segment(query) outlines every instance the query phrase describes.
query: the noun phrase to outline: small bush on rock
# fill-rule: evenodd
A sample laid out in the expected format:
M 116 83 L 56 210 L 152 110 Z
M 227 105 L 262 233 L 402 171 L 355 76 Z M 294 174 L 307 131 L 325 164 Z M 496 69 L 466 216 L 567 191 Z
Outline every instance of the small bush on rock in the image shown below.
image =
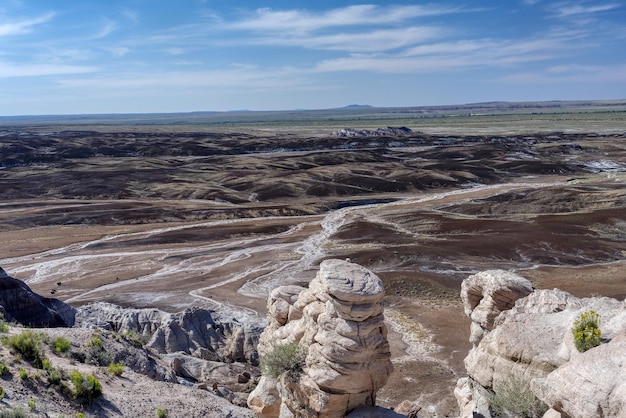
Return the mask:
M 307 351 L 306 349 L 297 343 L 290 343 L 292 344 L 277 345 L 270 351 L 263 356 L 260 367 L 262 374 L 276 378 L 285 373 L 299 374 L 301 372 L 305 362 Z
M 167 418 L 168 414 L 166 409 L 161 407 L 158 407 L 156 411 L 156 414 L 157 418 Z
M 506 380 L 500 384 L 489 400 L 489 405 L 496 417 L 509 418 L 517 417 L 518 418 L 538 418 L 542 417 L 549 407 L 538 399 L 530 389 L 529 381 L 511 374 Z
M 601 341 L 600 338 L 601 334 L 600 325 L 601 315 L 592 310 L 581 313 L 575 321 L 572 330 L 576 347 L 581 353 L 599 345 Z

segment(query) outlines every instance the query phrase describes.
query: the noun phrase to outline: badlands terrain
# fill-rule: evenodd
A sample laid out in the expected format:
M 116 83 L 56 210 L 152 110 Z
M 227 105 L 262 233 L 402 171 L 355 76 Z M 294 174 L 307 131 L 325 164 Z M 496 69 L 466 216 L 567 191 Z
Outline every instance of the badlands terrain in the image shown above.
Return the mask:
M 370 116 L 367 109 L 341 113 L 333 120 L 325 113 L 322 122 L 313 115 L 279 122 L 266 115 L 246 115 L 229 120 L 117 120 L 8 120 L 0 126 L 0 268 L 25 282 L 36 292 L 78 306 L 101 300 L 127 307 L 155 307 L 173 313 L 191 306 L 205 307 L 242 322 L 264 325 L 268 292 L 280 284 L 308 284 L 324 258 L 349 259 L 375 272 L 386 286 L 385 308 L 395 371 L 377 398 L 380 405 L 392 407 L 405 399 L 417 400 L 442 414 L 455 414 L 456 402 L 452 393 L 457 379 L 466 373 L 462 362 L 469 349 L 469 326 L 459 295 L 461 280 L 479 271 L 497 268 L 517 272 L 541 289 L 559 288 L 579 297 L 602 295 L 624 300 L 626 294 L 626 114 L 622 107 L 609 111 L 594 105 L 586 110 L 543 108 L 535 114 L 517 109 L 469 117 L 470 109 L 416 119 L 409 113 Z M 409 129 L 384 129 L 390 125 Z

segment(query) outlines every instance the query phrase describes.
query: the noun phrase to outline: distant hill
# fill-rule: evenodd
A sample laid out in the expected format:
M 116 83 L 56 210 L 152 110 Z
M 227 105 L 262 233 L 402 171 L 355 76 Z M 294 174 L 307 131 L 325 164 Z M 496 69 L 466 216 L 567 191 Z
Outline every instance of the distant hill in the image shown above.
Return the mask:
M 338 109 L 371 109 L 375 106 L 367 105 L 351 104 Z

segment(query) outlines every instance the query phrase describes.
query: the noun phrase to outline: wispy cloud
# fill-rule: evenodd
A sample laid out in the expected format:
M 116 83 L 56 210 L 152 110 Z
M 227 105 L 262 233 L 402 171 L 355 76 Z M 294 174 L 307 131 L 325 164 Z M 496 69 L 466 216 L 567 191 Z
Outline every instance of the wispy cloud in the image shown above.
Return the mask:
M 505 76 L 498 79 L 498 81 L 508 83 L 553 85 L 558 84 L 581 83 L 588 85 L 595 83 L 607 83 L 626 84 L 626 64 L 616 65 L 591 65 L 569 64 L 548 67 L 541 71 L 517 73 Z
M 474 68 L 501 67 L 508 67 L 527 63 L 552 60 L 561 55 L 565 55 L 569 49 L 567 40 L 577 36 L 578 32 L 570 31 L 565 33 L 561 32 L 554 32 L 540 39 L 534 38 L 513 40 L 509 39 L 474 39 L 431 43 L 413 46 L 392 54 L 351 54 L 350 56 L 321 61 L 317 66 L 315 70 L 325 72 L 350 71 L 362 71 L 388 73 L 408 73 L 441 71 L 452 72 Z
M 97 71 L 96 67 L 88 66 L 62 65 L 46 64 L 17 65 L 6 63 L 0 63 L 0 78 L 30 77 L 41 76 L 48 76 L 74 74 L 80 74 L 91 73 Z
M 0 36 L 4 36 L 19 35 L 26 34 L 32 32 L 35 26 L 40 25 L 51 21 L 54 17 L 56 13 L 50 12 L 35 18 L 21 19 L 8 22 L 0 23 Z
M 230 24 L 230 28 L 262 31 L 281 32 L 288 31 L 296 33 L 305 33 L 333 27 L 343 27 L 359 25 L 382 25 L 403 22 L 414 18 L 447 14 L 460 12 L 462 8 L 433 5 L 398 6 L 385 8 L 374 5 L 355 5 L 317 13 L 303 10 L 293 10 L 275 11 L 268 8 L 258 9 L 252 17 Z
M 128 54 L 131 50 L 130 48 L 121 46 L 112 46 L 110 47 L 104 47 L 103 49 L 108 52 L 115 58 L 119 58 L 124 56 Z
M 92 39 L 98 39 L 105 38 L 116 30 L 118 26 L 117 23 L 109 19 L 104 19 L 104 22 L 102 26 L 92 37 Z
M 308 84 L 298 71 L 288 67 L 260 70 L 248 65 L 234 65 L 230 68 L 212 71 L 166 71 L 147 73 L 130 72 L 112 75 L 95 75 L 91 77 L 62 79 L 58 82 L 65 87 L 113 90 L 139 90 L 156 87 L 165 88 L 209 88 L 214 87 L 253 88 L 273 88 Z
M 365 32 L 349 33 L 339 33 L 315 35 L 283 37 L 279 36 L 270 36 L 248 39 L 243 42 L 275 46 L 285 46 L 324 50 L 358 52 L 382 51 L 391 50 L 416 44 L 441 35 L 444 30 L 434 27 L 408 27 L 393 29 L 376 29 Z
M 557 17 L 563 18 L 567 17 L 576 16 L 588 15 L 596 13 L 609 11 L 620 7 L 619 4 L 608 3 L 610 4 L 592 5 L 588 6 L 580 4 L 561 4 L 556 6 L 556 11 Z

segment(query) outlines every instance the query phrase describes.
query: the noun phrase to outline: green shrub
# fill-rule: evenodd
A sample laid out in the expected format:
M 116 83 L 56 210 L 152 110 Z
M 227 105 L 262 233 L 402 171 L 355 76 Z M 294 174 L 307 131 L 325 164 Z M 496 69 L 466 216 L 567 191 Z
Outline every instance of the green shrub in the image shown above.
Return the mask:
M 28 402 L 28 405 L 30 409 L 34 411 L 36 408 L 36 402 L 34 398 L 30 398 Z
M 4 362 L 0 361 L 0 376 L 4 376 L 9 374 L 10 372 L 9 368 L 8 367 Z
M 307 352 L 305 348 L 296 343 L 292 343 L 288 344 L 280 345 L 275 346 L 272 350 L 265 354 L 262 359 L 260 365 L 262 374 L 276 378 L 285 373 L 298 374 L 301 372 L 304 365 Z
M 94 337 L 93 337 L 88 341 L 87 346 L 90 348 L 101 348 L 102 346 L 102 341 L 100 337 L 96 336 Z
M 19 376 L 21 380 L 27 380 L 29 378 L 29 374 L 28 373 L 24 368 L 20 368 L 19 371 Z
M 0 400 L 1 402 L 4 398 L 6 394 L 5 390 L 1 385 L 0 388 Z
M 576 348 L 581 352 L 584 352 L 594 347 L 598 346 L 601 342 L 600 338 L 601 334 L 600 326 L 601 316 L 596 312 L 592 310 L 581 313 L 575 321 L 572 331 Z
M 63 378 L 63 374 L 59 369 L 55 368 L 52 368 L 48 369 L 48 382 L 53 385 L 59 385 L 61 382 Z
M 166 409 L 161 407 L 158 407 L 156 411 L 156 414 L 157 418 L 167 418 L 168 414 Z
M 98 366 L 109 366 L 111 363 L 111 358 L 110 354 L 101 347 L 97 348 L 95 347 L 90 349 L 86 355 L 86 363 L 91 364 Z
M 32 363 L 36 368 L 42 368 L 45 357 L 41 348 L 41 344 L 45 337 L 43 334 L 34 332 L 30 330 L 26 330 L 21 333 L 8 338 L 8 345 L 21 354 L 26 359 Z
M 150 339 L 150 337 L 139 333 L 133 330 L 129 330 L 122 333 L 121 336 L 123 339 L 138 347 L 141 347 L 146 344 Z
M 9 325 L 8 325 L 4 319 L 0 319 L 0 333 L 8 333 L 10 329 Z
M 71 348 L 71 344 L 70 341 L 62 337 L 58 337 L 60 338 L 55 339 L 53 345 L 54 343 L 54 348 L 56 353 L 59 354 L 65 353 Z
M 93 375 L 89 375 L 85 376 L 78 371 L 71 372 L 70 379 L 75 387 L 74 394 L 74 398 L 87 398 L 87 403 L 91 404 L 93 400 L 102 394 L 102 387 L 97 378 Z
M 102 366 L 106 367 L 110 365 L 112 360 L 110 355 L 105 349 L 103 345 L 102 340 L 99 336 L 95 336 L 89 340 L 87 344 L 88 349 L 85 360 L 87 363 L 92 364 L 98 366 Z
M 549 408 L 536 397 L 530 389 L 529 381 L 513 375 L 510 375 L 507 380 L 498 385 L 497 389 L 492 395 L 489 401 L 489 405 L 496 417 L 516 418 L 541 418 L 547 410 Z
M 110 375 L 116 376 L 120 376 L 123 374 L 124 368 L 124 364 L 122 363 L 111 363 L 108 367 L 108 371 Z
M 0 411 L 0 418 L 28 418 L 28 417 L 27 413 L 20 408 L 14 408 L 10 409 L 7 409 Z

